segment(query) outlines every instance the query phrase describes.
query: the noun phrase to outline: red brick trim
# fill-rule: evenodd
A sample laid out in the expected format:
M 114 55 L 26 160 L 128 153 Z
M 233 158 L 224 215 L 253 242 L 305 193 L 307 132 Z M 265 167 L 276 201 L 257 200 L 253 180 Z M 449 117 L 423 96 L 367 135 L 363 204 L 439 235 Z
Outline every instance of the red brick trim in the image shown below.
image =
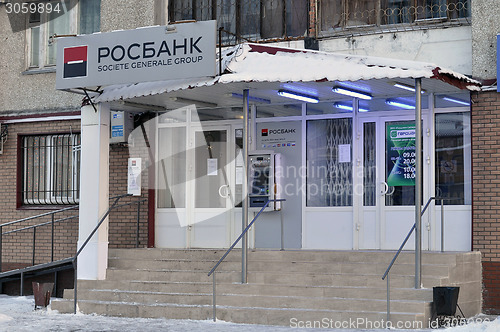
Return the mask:
M 500 314 L 500 262 L 483 262 L 483 312 L 487 314 L 491 314 L 498 315 Z

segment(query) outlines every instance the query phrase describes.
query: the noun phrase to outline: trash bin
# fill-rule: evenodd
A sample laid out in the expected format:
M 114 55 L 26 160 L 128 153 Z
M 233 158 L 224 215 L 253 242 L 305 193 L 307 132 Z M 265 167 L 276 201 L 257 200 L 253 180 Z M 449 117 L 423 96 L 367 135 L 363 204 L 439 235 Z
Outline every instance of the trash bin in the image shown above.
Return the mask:
M 458 301 L 459 291 L 460 287 L 433 287 L 433 296 L 434 308 L 436 312 L 435 314 L 439 316 L 441 315 L 448 316 L 455 316 Z
M 47 307 L 50 303 L 50 298 L 53 290 L 54 284 L 55 283 L 44 283 L 32 282 L 32 285 L 35 302 L 35 309 L 37 309 L 37 307 Z

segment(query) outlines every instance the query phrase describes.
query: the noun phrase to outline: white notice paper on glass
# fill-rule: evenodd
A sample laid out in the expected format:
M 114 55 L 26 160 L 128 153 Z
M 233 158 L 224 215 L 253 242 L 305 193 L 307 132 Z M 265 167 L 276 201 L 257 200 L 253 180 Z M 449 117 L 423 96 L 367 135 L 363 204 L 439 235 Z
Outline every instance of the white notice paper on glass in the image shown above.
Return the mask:
M 341 163 L 346 163 L 351 162 L 351 145 L 349 144 L 339 144 L 338 147 L 338 162 Z
M 208 159 L 207 160 L 207 175 L 210 176 L 217 176 L 218 174 L 218 166 L 217 159 L 215 158 L 210 158 Z
M 243 167 L 236 166 L 236 185 L 244 184 L 243 183 Z

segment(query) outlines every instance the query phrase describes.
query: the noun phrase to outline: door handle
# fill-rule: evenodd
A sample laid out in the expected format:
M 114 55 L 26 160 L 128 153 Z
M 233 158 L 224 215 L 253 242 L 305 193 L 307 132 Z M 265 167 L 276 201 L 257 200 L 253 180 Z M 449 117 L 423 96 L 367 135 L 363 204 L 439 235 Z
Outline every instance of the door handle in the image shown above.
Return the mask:
M 387 183 L 388 182 L 382 181 L 381 183 L 384 187 L 384 189 L 380 191 L 381 196 L 386 196 L 384 195 L 391 196 L 395 191 L 395 187 L 393 186 L 390 187 Z M 391 189 L 390 191 L 389 193 L 389 189 Z
M 382 196 L 386 195 L 389 190 L 389 188 L 388 184 L 384 181 L 382 181 L 381 184 L 383 185 L 383 189 L 380 192 L 381 196 Z
M 218 190 L 220 197 L 224 198 L 228 198 L 230 195 L 229 185 L 221 185 Z M 225 193 L 223 193 L 223 188 L 226 188 Z

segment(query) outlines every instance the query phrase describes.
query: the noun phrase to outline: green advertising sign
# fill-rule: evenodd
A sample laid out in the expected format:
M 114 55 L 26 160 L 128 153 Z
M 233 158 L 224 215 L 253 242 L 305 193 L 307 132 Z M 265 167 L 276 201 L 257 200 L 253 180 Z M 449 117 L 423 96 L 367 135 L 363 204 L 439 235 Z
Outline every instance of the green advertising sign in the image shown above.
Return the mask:
M 404 123 L 386 123 L 386 145 L 387 181 L 386 181 L 389 186 L 415 186 L 415 154 L 415 122 L 406 122 Z

